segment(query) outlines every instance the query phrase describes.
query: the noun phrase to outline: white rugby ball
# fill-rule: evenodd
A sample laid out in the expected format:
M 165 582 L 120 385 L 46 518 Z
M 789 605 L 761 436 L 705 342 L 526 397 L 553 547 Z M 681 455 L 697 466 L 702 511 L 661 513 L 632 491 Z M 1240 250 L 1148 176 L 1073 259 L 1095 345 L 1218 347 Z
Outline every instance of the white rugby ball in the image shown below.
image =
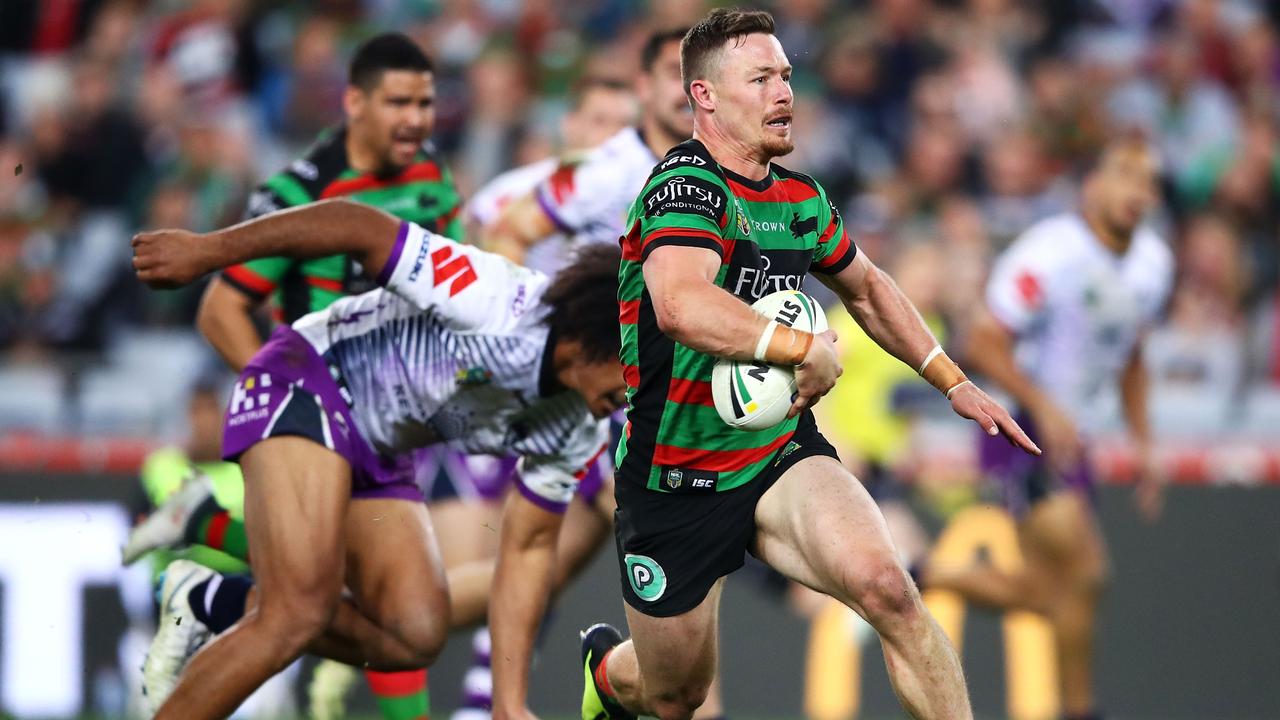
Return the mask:
M 714 366 L 711 384 L 714 403 L 719 416 L 729 425 L 743 430 L 761 430 L 777 425 L 785 419 L 796 392 L 794 368 L 763 363 L 720 359 Z M 818 333 L 829 329 L 822 307 L 811 297 L 799 290 L 782 290 L 766 296 L 751 305 L 752 309 L 785 326 L 804 331 Z

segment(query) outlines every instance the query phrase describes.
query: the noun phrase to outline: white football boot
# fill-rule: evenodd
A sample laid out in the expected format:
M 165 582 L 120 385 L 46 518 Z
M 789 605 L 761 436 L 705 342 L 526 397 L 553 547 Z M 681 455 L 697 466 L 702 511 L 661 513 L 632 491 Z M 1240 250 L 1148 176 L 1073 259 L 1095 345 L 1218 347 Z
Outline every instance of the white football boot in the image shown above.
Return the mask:
M 317 664 L 313 671 L 311 682 L 308 687 L 309 713 L 311 720 L 340 720 L 347 716 L 346 707 L 347 699 L 360 677 L 360 673 L 356 668 L 325 658 Z
M 150 515 L 131 530 L 122 551 L 122 560 L 125 565 L 131 564 L 150 551 L 158 549 L 173 549 L 185 545 L 185 532 L 191 516 L 203 503 L 212 498 L 212 482 L 205 474 L 193 470 L 192 475 Z
M 152 641 L 143 664 L 143 692 L 154 713 L 172 692 L 189 660 L 211 637 L 211 631 L 196 618 L 188 603 L 188 595 L 192 588 L 201 582 L 217 575 L 214 571 L 188 560 L 176 560 L 166 567 L 160 590 L 160 617 L 156 635 Z

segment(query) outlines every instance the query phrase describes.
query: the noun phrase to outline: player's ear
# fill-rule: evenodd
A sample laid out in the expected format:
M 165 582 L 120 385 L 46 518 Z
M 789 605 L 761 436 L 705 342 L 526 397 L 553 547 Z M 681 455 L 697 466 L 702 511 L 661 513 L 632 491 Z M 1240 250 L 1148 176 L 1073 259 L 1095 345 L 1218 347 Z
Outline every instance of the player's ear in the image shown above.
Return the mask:
M 711 83 L 706 80 L 693 80 L 690 86 L 690 93 L 694 106 L 709 111 L 714 111 L 716 102 L 714 89 Z
M 349 118 L 358 116 L 363 112 L 363 108 L 367 101 L 367 97 L 365 92 L 357 86 L 351 85 L 347 85 L 343 97 L 343 106 L 345 115 Z

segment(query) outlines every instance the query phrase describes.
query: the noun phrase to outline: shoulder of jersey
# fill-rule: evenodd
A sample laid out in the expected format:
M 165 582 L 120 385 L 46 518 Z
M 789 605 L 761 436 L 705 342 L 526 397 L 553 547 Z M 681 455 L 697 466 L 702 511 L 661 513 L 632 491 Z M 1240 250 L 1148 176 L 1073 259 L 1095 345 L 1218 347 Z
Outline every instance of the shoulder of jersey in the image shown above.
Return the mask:
M 1143 225 L 1137 232 L 1135 239 L 1136 250 L 1141 253 L 1144 261 L 1152 264 L 1155 270 L 1163 273 L 1172 272 L 1175 261 L 1172 249 L 1153 228 Z
M 650 175 L 650 180 L 659 175 L 674 170 L 679 170 L 696 168 L 708 171 L 724 182 L 724 177 L 719 165 L 710 155 L 702 144 L 694 140 L 688 140 L 673 147 L 662 160 L 655 165 Z
M 780 178 L 798 181 L 808 186 L 813 189 L 815 193 L 824 194 L 818 182 L 812 176 L 802 173 L 790 170 L 775 163 L 771 163 L 771 167 L 773 172 Z
M 340 129 L 335 128 L 327 131 L 320 136 L 301 158 L 295 160 L 279 174 L 290 176 L 313 198 L 319 198 L 327 186 L 348 167 L 345 146 L 342 140 L 344 136 Z
M 1011 244 L 1006 252 L 1030 252 L 1060 258 L 1085 245 L 1082 241 L 1087 239 L 1087 228 L 1075 213 L 1067 212 L 1045 218 L 1031 225 Z

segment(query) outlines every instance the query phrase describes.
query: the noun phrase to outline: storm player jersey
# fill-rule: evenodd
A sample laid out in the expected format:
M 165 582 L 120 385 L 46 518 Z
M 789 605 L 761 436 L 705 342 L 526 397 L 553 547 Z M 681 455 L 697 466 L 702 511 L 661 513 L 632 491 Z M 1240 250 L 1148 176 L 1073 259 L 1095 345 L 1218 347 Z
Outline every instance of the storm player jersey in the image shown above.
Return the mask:
M 986 291 L 986 301 L 995 318 L 1017 337 L 1016 356 L 1019 366 L 1077 422 L 1089 417 L 1102 390 L 1114 386 L 1143 333 L 1158 320 L 1172 287 L 1174 263 L 1171 251 L 1151 229 L 1139 227 L 1124 255 L 1117 254 L 1102 244 L 1079 214 L 1067 213 L 1045 219 L 1025 231 L 995 262 Z
M 428 143 L 419 150 L 412 163 L 395 175 L 382 177 L 351 169 L 346 152 L 346 128 L 341 127 L 324 132 L 303 158 L 297 160 L 259 186 L 250 197 L 245 219 L 251 219 L 286 208 L 335 197 L 345 197 L 377 208 L 459 241 L 463 239 L 460 215 L 461 199 L 448 168 L 438 159 Z M 263 258 L 225 269 L 221 278 L 257 301 L 271 295 L 277 322 L 292 322 L 305 314 L 323 308 L 339 297 L 371 289 L 358 267 L 347 255 L 311 259 Z
M 837 273 L 852 263 L 857 251 L 845 231 L 840 214 L 814 179 L 772 164 L 768 176 L 756 182 L 721 168 L 700 142 L 691 139 L 674 147 L 655 169 L 631 209 L 622 246 L 619 296 L 622 339 L 621 354 L 628 393 L 627 427 L 616 456 L 619 480 L 640 484 L 654 491 L 728 490 L 750 482 L 789 441 L 800 419 L 793 418 L 767 430 L 743 431 L 724 424 L 715 410 L 709 383 L 716 358 L 677 343 L 659 330 L 642 272 L 642 263 L 655 248 L 671 245 L 705 248 L 717 254 L 722 262 L 715 282 L 747 304 L 781 289 L 799 289 L 806 273 Z
M 618 132 L 599 146 L 579 156 L 564 159 L 534 190 L 537 201 L 554 225 L 567 239 L 568 248 L 562 242 L 561 252 L 543 254 L 535 267 L 549 273 L 554 273 L 568 260 L 570 247 L 592 242 L 616 243 L 625 230 L 628 209 L 644 186 L 657 159 L 647 145 L 638 129 L 629 127 Z
M 300 318 L 293 326 L 334 369 L 360 433 L 379 453 L 396 454 L 441 442 L 469 454 L 513 454 L 523 457 L 518 481 L 525 496 L 549 509 L 563 510 L 590 462 L 601 453 L 608 439 L 607 421 L 594 419 L 581 396 L 558 385 L 550 364 L 552 346 L 541 298 L 549 282 L 545 275 L 516 265 L 496 255 L 454 242 L 411 223 L 402 224 L 391 256 L 377 279 L 380 289 L 337 300 L 326 309 Z

